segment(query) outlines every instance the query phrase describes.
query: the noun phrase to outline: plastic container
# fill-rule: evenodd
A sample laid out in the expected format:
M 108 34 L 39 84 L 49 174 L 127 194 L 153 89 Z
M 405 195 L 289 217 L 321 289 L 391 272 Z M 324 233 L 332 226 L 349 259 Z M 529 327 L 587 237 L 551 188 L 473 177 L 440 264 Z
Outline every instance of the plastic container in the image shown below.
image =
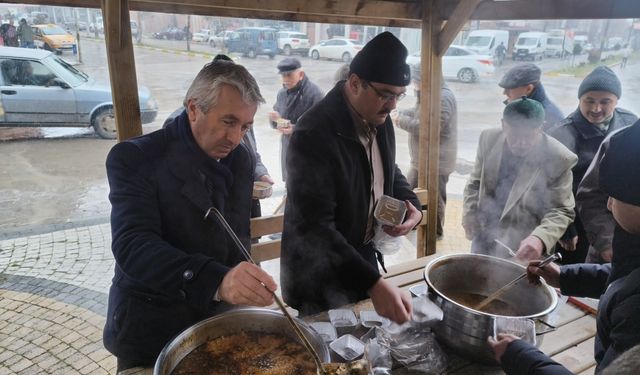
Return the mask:
M 329 342 L 334 341 L 337 337 L 337 333 L 335 327 L 331 323 L 327 322 L 314 322 L 309 324 L 313 330 L 317 332 L 322 338 L 325 342 Z
M 519 337 L 523 340 L 535 346 L 536 344 L 536 339 L 535 324 L 534 320 L 526 318 L 517 318 L 496 316 L 494 322 L 494 337 L 497 338 L 498 333 L 503 333 L 512 334 Z
M 378 327 L 385 327 L 390 324 L 390 320 L 379 315 L 375 311 L 371 310 L 364 310 L 360 312 L 360 319 L 362 326 L 367 328 Z
M 423 283 L 418 284 L 410 287 L 409 290 L 412 295 L 416 297 L 419 297 L 423 295 L 426 295 L 428 291 L 428 288 L 427 284 L 423 282 Z
M 346 333 L 349 333 L 356 329 L 358 325 L 358 320 L 352 310 L 346 309 L 334 309 L 328 311 L 330 321 L 332 325 L 336 328 L 338 335 L 342 335 Z
M 364 343 L 352 335 L 348 334 L 342 336 L 336 340 L 330 343 L 330 348 L 339 355 L 346 361 L 351 361 L 356 359 L 361 356 L 364 352 Z
M 384 225 L 394 226 L 402 223 L 404 219 L 407 210 L 404 202 L 386 195 L 382 195 L 376 205 L 374 212 L 374 216 L 378 221 L 380 223 Z

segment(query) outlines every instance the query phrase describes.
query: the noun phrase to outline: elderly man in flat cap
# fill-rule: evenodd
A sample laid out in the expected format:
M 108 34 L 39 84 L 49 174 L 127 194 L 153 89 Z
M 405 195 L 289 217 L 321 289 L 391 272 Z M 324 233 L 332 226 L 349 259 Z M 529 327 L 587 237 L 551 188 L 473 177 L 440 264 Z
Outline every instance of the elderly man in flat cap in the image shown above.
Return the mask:
M 498 85 L 504 89 L 503 93 L 507 98 L 504 103 L 506 104 L 514 100 L 520 99 L 523 96 L 533 99 L 541 103 L 545 111 L 545 122 L 542 129 L 545 131 L 555 125 L 565 117 L 561 111 L 549 98 L 540 80 L 541 76 L 541 71 L 539 67 L 532 63 L 522 63 L 511 68 L 502 78 Z
M 637 149 L 640 142 L 640 121 L 632 125 L 611 136 L 610 146 L 599 162 L 599 185 L 609 196 L 607 205 L 616 222 L 613 244 L 613 255 L 611 264 L 576 264 L 559 267 L 552 263 L 542 268 L 536 266 L 539 262 L 531 262 L 527 270 L 531 282 L 539 282 L 539 277 L 543 277 L 549 285 L 560 289 L 563 295 L 578 296 L 600 299 L 597 316 L 597 332 L 594 348 L 597 374 L 601 373 L 617 357 L 640 343 L 640 188 L 640 154 Z M 498 335 L 498 341 L 488 338 L 498 360 L 507 374 L 548 374 L 573 374 L 561 365 L 555 362 L 536 348 L 512 335 Z
M 277 66 L 278 71 L 281 77 L 283 87 L 278 91 L 276 102 L 273 107 L 273 111 L 269 112 L 269 119 L 272 127 L 281 133 L 281 158 L 282 178 L 284 182 L 287 179 L 286 156 L 290 138 L 300 117 L 310 108 L 316 103 L 320 101 L 324 95 L 318 86 L 309 80 L 302 68 L 300 61 L 296 58 L 289 57 L 282 60 Z
M 629 111 L 617 107 L 618 100 L 621 96 L 621 82 L 613 71 L 607 67 L 601 66 L 594 69 L 581 83 L 578 90 L 579 108 L 547 133 L 557 139 L 578 156 L 578 162 L 573 169 L 573 193 L 576 194 L 579 184 L 604 138 L 609 134 L 617 130 L 632 124 L 639 118 Z M 575 222 L 571 225 L 559 243 L 564 263 L 581 263 L 585 261 L 601 263 L 611 261 L 611 233 L 598 233 L 597 229 L 588 231 L 592 234 L 587 235 L 583 219 L 587 221 L 587 226 L 600 226 L 596 223 L 589 222 L 590 218 L 577 215 Z M 597 238 L 601 235 L 608 236 L 609 240 L 601 241 Z M 592 246 L 598 244 L 597 248 Z
M 475 165 L 464 191 L 463 225 L 468 239 L 472 239 L 472 252 L 507 258 L 509 253 L 495 243 L 496 239 L 516 250 L 516 257 L 522 260 L 538 259 L 545 253 L 549 253 L 574 217 L 574 200 L 571 190 L 571 169 L 577 161 L 577 157 L 558 141 L 542 132 L 541 128 L 544 121 L 544 110 L 540 102 L 524 97 L 508 104 L 504 110 L 501 129 L 489 129 L 481 132 Z
M 408 321 L 411 313 L 411 302 L 408 295 L 386 281 L 380 275 L 378 261 L 384 269 L 382 256 L 372 243 L 375 225 L 373 213 L 375 205 L 383 194 L 402 200 L 408 210 L 404 220 L 400 225 L 382 227 L 387 234 L 393 236 L 404 236 L 419 223 L 422 217 L 419 201 L 395 163 L 395 142 L 394 129 L 389 114 L 404 95 L 410 80 L 410 68 L 406 63 L 407 49 L 392 33 L 384 32 L 367 43 L 351 62 L 348 78 L 337 83 L 329 93 L 300 119 L 290 141 L 287 163 L 289 174 L 287 185 L 288 196 L 282 244 L 281 269 L 281 282 L 284 300 L 303 314 L 310 314 L 351 303 L 370 297 L 378 313 L 398 323 Z

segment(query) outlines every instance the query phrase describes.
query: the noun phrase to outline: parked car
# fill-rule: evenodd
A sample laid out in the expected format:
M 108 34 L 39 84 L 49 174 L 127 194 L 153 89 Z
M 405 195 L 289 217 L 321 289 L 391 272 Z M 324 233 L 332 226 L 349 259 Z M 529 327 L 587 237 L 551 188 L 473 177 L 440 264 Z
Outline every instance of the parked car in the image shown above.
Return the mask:
M 160 32 L 153 33 L 153 37 L 156 39 L 177 40 L 185 40 L 186 36 L 185 31 L 181 28 L 171 26 Z
M 45 24 L 43 25 L 33 25 L 32 28 L 34 35 L 34 43 L 37 48 L 40 48 L 60 54 L 64 51 L 73 51 L 76 44 L 76 40 L 74 36 L 58 25 L 50 24 Z
M 223 48 L 229 38 L 229 36 L 234 32 L 231 30 L 224 30 L 226 31 L 221 31 L 214 35 L 210 36 L 209 41 L 208 41 L 210 46 L 212 47 Z
M 209 29 L 201 29 L 199 32 L 193 33 L 192 40 L 194 42 L 202 43 L 203 42 L 208 42 L 210 37 L 211 37 L 211 30 Z
M 443 57 L 442 64 L 442 73 L 445 78 L 456 78 L 463 82 L 468 83 L 476 82 L 482 76 L 490 76 L 495 72 L 492 57 L 487 55 L 477 55 L 472 51 L 461 46 L 451 45 Z M 420 64 L 420 50 L 407 57 L 406 62 L 411 65 Z
M 322 41 L 318 44 L 311 47 L 309 51 L 309 56 L 314 59 L 324 58 L 341 60 L 348 63 L 362 48 L 363 44 L 357 40 L 336 38 Z
M 241 28 L 231 33 L 225 45 L 229 53 L 238 52 L 253 59 L 258 55 L 266 55 L 270 58 L 274 58 L 277 51 L 276 33 L 275 29 L 260 27 L 248 27 L 244 28 Z
M 306 56 L 308 53 L 310 45 L 308 36 L 303 33 L 292 31 L 280 31 L 277 33 L 278 43 L 278 51 L 283 54 L 288 56 L 294 53 L 298 53 L 304 56 Z
M 37 49 L 2 47 L 0 51 L 0 109 L 0 127 L 85 127 L 92 126 L 99 137 L 112 139 L 116 137 L 116 128 L 110 84 L 99 83 L 51 52 Z M 142 124 L 153 122 L 158 114 L 158 105 L 147 87 L 140 86 L 138 94 Z

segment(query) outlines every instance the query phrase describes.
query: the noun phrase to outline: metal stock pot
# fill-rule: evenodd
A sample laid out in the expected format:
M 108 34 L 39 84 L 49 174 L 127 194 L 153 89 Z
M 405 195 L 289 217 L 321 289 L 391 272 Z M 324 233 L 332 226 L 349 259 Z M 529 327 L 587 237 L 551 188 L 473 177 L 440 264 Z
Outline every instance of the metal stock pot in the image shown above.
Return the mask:
M 278 333 L 288 337 L 292 340 L 299 341 L 282 312 L 259 308 L 244 308 L 227 312 L 204 320 L 193 325 L 182 332 L 164 347 L 156 362 L 153 373 L 155 375 L 170 375 L 181 360 L 199 346 L 207 341 L 225 335 L 235 334 L 241 331 L 254 331 L 268 333 Z M 317 352 L 323 362 L 330 362 L 330 353 L 323 339 L 304 322 L 297 320 L 301 329 Z
M 455 301 L 446 295 L 460 292 L 487 296 L 526 271 L 525 267 L 507 260 L 490 256 L 477 254 L 456 254 L 437 258 L 425 266 L 424 277 L 429 289 L 428 297 L 444 311 L 444 319 L 433 328 L 438 339 L 457 353 L 472 360 L 495 365 L 494 355 L 487 343 L 487 338 L 494 335 L 494 322 L 496 318 L 505 316 L 478 311 Z M 508 316 L 518 319 L 528 318 L 542 320 L 555 309 L 557 302 L 556 292 L 544 282 L 540 285 L 533 285 L 523 280 L 501 296 L 500 300 L 508 305 L 515 313 Z

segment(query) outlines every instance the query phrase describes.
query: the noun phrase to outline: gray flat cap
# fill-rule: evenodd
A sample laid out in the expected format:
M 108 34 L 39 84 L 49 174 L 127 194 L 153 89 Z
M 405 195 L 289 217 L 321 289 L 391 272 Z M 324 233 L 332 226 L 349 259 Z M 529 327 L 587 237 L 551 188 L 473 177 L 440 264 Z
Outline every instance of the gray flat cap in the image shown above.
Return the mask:
M 510 89 L 523 86 L 530 84 L 535 84 L 540 81 L 541 71 L 539 67 L 532 63 L 524 63 L 512 67 L 502 78 L 499 83 L 499 86 L 503 88 Z

